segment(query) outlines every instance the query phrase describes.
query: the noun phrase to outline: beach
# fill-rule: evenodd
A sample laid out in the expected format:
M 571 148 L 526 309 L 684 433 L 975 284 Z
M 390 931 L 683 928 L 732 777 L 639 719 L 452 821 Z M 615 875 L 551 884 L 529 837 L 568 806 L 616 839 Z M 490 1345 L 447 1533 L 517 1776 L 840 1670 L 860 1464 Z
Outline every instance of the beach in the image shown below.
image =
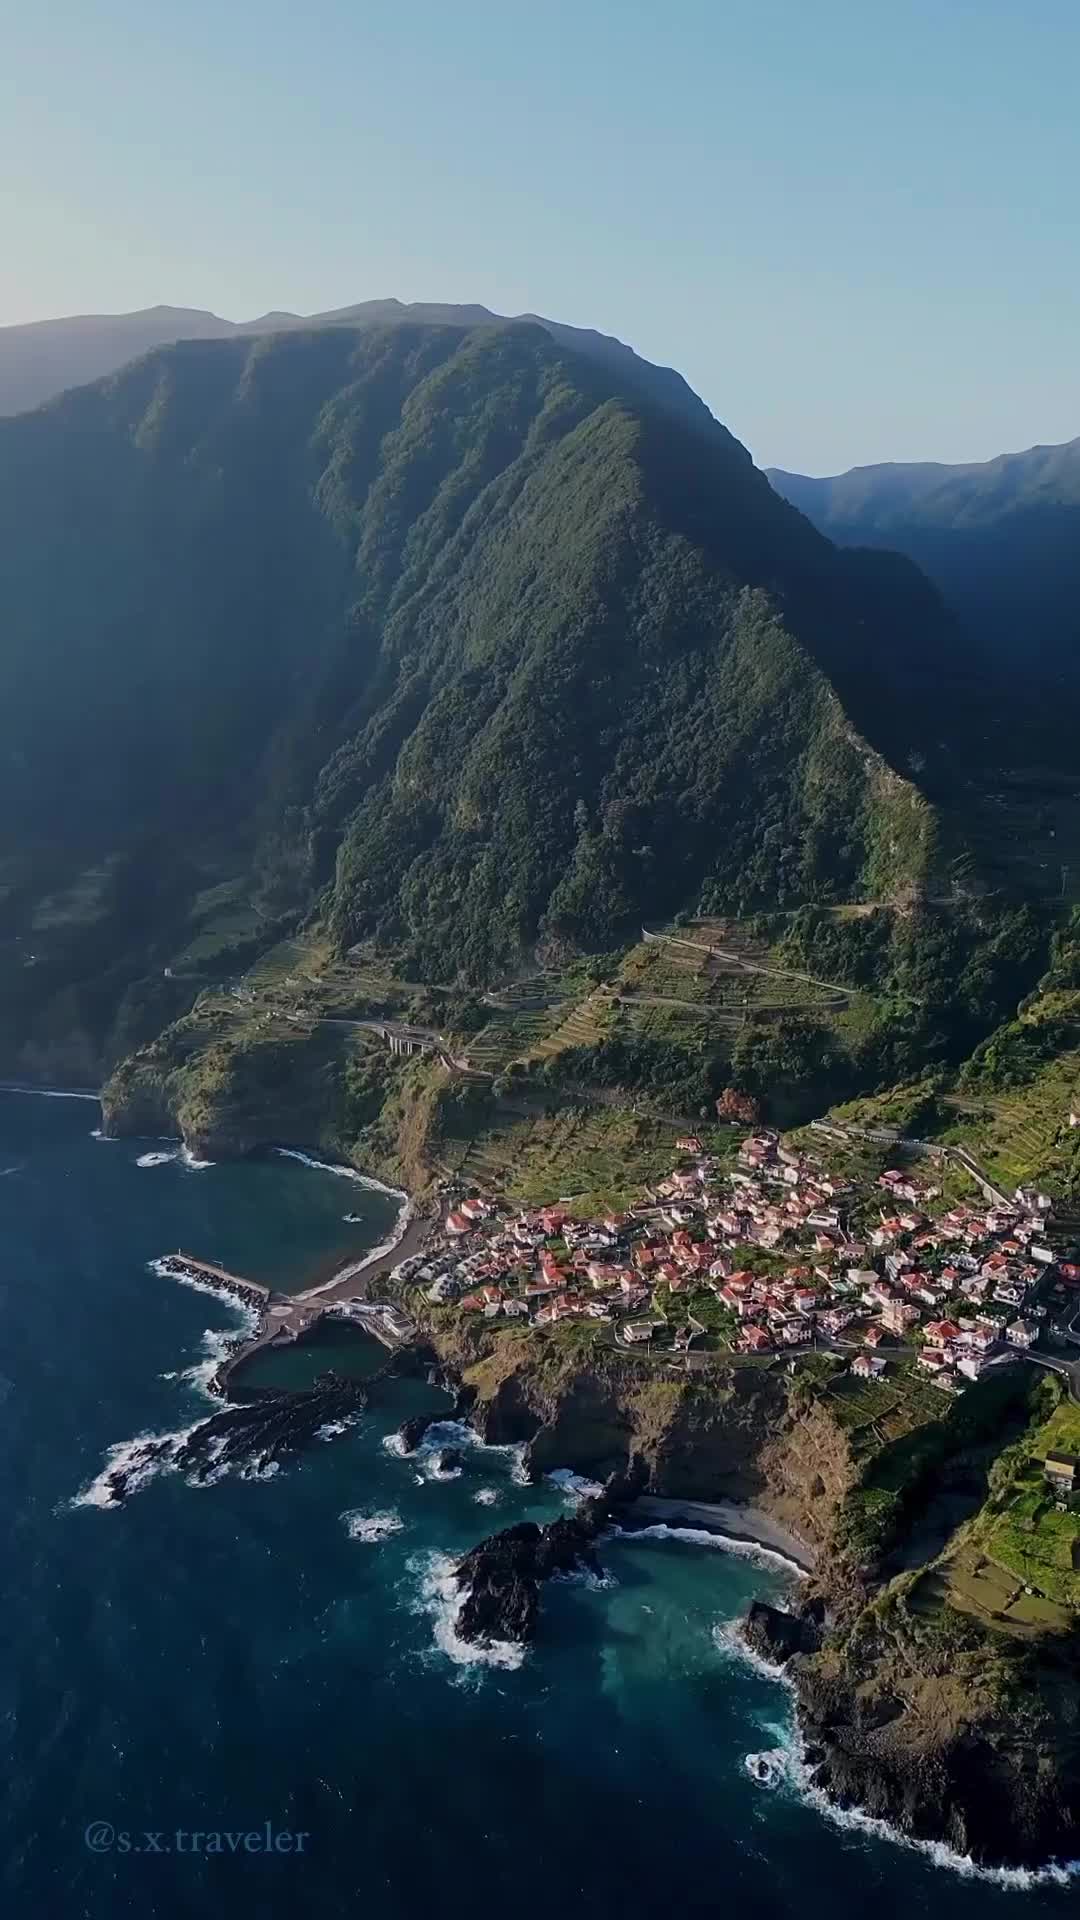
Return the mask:
M 817 1550 L 753 1504 L 726 1502 L 703 1502 L 642 1495 L 634 1502 L 629 1510 L 635 1521 L 701 1529 L 761 1547 L 794 1563 L 806 1575 L 816 1568 Z

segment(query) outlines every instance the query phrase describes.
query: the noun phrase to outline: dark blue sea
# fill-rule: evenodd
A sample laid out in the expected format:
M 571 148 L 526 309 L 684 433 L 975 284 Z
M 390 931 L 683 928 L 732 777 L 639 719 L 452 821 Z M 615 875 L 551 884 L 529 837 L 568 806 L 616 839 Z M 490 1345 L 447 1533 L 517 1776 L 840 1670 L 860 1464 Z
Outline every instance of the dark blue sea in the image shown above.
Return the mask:
M 3 1731 L 3 1913 L 11 1920 L 176 1920 L 505 1915 L 510 1920 L 643 1915 L 954 1917 L 1072 1913 L 1077 1893 L 1054 1885 L 1023 1890 L 936 1864 L 930 1856 L 825 1817 L 801 1792 L 795 1763 L 773 1790 L 755 1785 L 743 1764 L 748 1752 L 792 1753 L 788 1692 L 737 1653 L 729 1630 L 753 1594 L 783 1590 L 784 1569 L 683 1538 L 616 1540 L 604 1549 L 607 1583 L 554 1585 L 545 1593 L 541 1634 L 528 1655 L 472 1660 L 454 1637 L 448 1559 L 502 1523 L 564 1511 L 573 1489 L 519 1484 L 514 1453 L 469 1446 L 458 1478 L 438 1479 L 433 1452 L 402 1459 L 384 1444 L 406 1413 L 439 1402 L 429 1387 L 404 1381 L 378 1392 L 357 1424 L 265 1479 L 229 1475 L 202 1487 L 165 1473 L 110 1510 L 93 1487 L 112 1452 L 141 1434 L 173 1432 L 213 1412 L 201 1382 L 236 1314 L 222 1302 L 159 1278 L 147 1263 L 178 1245 L 278 1283 L 301 1285 L 332 1255 L 381 1242 L 394 1218 L 394 1202 L 333 1174 L 280 1159 L 224 1167 L 141 1160 L 166 1146 L 95 1139 L 96 1107 L 76 1100 L 0 1095 L 0 1583 L 0 1725 Z M 300 1351 L 267 1362 L 263 1378 L 303 1382 L 327 1358 Z M 334 1337 L 332 1359 L 362 1371 L 373 1356 L 346 1330 Z

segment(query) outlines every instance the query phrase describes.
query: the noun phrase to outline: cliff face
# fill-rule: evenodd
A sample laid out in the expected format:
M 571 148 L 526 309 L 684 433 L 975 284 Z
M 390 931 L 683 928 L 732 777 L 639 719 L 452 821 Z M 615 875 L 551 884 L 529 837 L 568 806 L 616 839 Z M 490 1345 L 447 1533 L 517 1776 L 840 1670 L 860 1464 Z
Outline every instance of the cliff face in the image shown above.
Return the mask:
M 983 1863 L 1031 1866 L 1080 1856 L 1080 1634 L 1007 1633 L 950 1607 L 920 1611 L 916 1575 L 904 1574 L 885 1584 L 852 1554 L 845 1501 L 866 1473 L 827 1406 L 782 1372 L 741 1366 L 703 1382 L 595 1342 L 503 1331 L 462 1318 L 433 1332 L 432 1341 L 448 1374 L 461 1381 L 472 1421 L 492 1443 L 526 1443 L 528 1460 L 537 1471 L 565 1465 L 600 1479 L 629 1465 L 647 1473 L 649 1492 L 690 1500 L 746 1500 L 818 1549 L 818 1573 L 801 1591 L 794 1615 L 758 1604 L 747 1627 L 751 1645 L 786 1668 L 796 1690 L 800 1728 L 816 1784 L 839 1804 L 864 1810 L 913 1838 L 938 1841 Z
M 1032 1866 L 1080 1855 L 1080 1640 L 1075 1633 L 1027 1641 L 989 1631 L 953 1611 L 929 1621 L 910 1609 L 902 1584 L 859 1615 L 852 1629 L 810 1655 L 796 1655 L 789 1670 L 797 1688 L 800 1723 L 818 1784 L 840 1805 L 858 1807 L 914 1838 L 938 1841 L 981 1862 Z
M 441 1326 L 431 1337 L 443 1364 L 472 1397 L 471 1418 L 486 1439 L 495 1444 L 527 1443 L 529 1461 L 539 1472 L 561 1465 L 599 1478 L 639 1461 L 648 1471 L 650 1492 L 691 1500 L 727 1498 L 754 1503 L 812 1545 L 829 1541 L 840 1505 L 858 1475 L 846 1436 L 818 1404 L 803 1405 L 782 1373 L 741 1366 L 705 1382 L 596 1342 L 580 1348 L 558 1336 L 540 1340 L 533 1334 L 500 1332 L 462 1320 L 454 1327 Z

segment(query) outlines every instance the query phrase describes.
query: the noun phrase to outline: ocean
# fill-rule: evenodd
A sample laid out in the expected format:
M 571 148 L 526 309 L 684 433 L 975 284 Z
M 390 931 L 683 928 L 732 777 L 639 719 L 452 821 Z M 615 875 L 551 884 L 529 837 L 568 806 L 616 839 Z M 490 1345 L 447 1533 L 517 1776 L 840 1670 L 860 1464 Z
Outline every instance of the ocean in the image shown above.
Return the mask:
M 12 1920 L 184 1920 L 439 1916 L 687 1915 L 799 1916 L 1050 1915 L 1073 1910 L 1075 1890 L 971 1874 L 824 1812 L 800 1788 L 787 1689 L 740 1654 L 731 1628 L 754 1594 L 782 1594 L 791 1576 L 777 1561 L 679 1537 L 614 1538 L 603 1547 L 606 1580 L 550 1585 L 535 1645 L 478 1658 L 454 1637 L 450 1559 L 499 1525 L 565 1512 L 575 1489 L 557 1479 L 521 1485 L 514 1451 L 485 1448 L 448 1429 L 434 1438 L 463 1443 L 461 1473 L 440 1478 L 433 1445 L 406 1459 L 388 1445 L 405 1414 L 446 1403 L 419 1381 L 381 1385 L 357 1423 L 264 1478 L 230 1474 L 199 1487 L 163 1472 L 116 1509 L 100 1506 L 94 1486 L 112 1451 L 139 1435 L 174 1432 L 213 1411 L 204 1380 L 238 1314 L 223 1302 L 158 1277 L 148 1263 L 176 1245 L 284 1286 L 300 1284 L 333 1255 L 379 1244 L 394 1222 L 390 1198 L 313 1166 L 278 1159 L 193 1167 L 162 1144 L 100 1141 L 91 1103 L 0 1094 L 0 1508 L 6 1541 L 2 1559 L 3 1913 Z M 377 1357 L 356 1332 L 340 1329 L 324 1349 L 267 1356 L 259 1365 L 265 1383 L 303 1385 L 322 1363 L 362 1373 Z M 744 1762 L 760 1751 L 778 1755 L 774 1787 L 757 1785 Z

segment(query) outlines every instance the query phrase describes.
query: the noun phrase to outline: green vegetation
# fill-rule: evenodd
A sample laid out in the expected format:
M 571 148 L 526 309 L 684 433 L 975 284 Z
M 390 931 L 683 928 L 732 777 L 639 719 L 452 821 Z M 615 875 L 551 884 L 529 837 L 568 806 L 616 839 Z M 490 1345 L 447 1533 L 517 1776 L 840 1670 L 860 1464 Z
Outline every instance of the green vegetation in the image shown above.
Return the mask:
M 100 1069 L 115 1057 L 114 1020 L 126 990 L 157 972 L 233 977 L 314 911 L 341 952 L 374 933 L 394 950 L 399 977 L 423 986 L 479 983 L 636 937 L 640 922 L 697 906 L 713 912 L 919 891 L 936 861 L 939 799 L 896 772 L 925 731 L 921 714 L 887 685 L 950 643 L 917 584 L 879 586 L 795 518 L 679 380 L 611 350 L 584 356 L 558 328 L 400 324 L 244 339 L 184 341 L 35 413 L 0 422 L 0 568 L 6 584 L 0 700 L 21 752 L 0 764 L 0 1041 L 10 1071 L 67 1038 Z M 494 1067 L 550 1036 L 526 1016 L 514 1034 L 487 1033 Z M 941 776 L 955 742 L 925 749 Z M 880 682 L 867 682 L 868 629 Z
M 950 1402 L 912 1377 L 855 1383 L 846 1377 L 827 1389 L 832 1410 L 854 1433 L 864 1466 L 859 1483 L 847 1496 L 838 1522 L 838 1544 L 859 1565 L 876 1565 L 905 1528 L 909 1530 L 951 1461 L 986 1446 L 995 1454 L 1004 1442 L 1021 1430 L 1055 1391 L 1047 1379 L 1017 1365 L 986 1376 Z

